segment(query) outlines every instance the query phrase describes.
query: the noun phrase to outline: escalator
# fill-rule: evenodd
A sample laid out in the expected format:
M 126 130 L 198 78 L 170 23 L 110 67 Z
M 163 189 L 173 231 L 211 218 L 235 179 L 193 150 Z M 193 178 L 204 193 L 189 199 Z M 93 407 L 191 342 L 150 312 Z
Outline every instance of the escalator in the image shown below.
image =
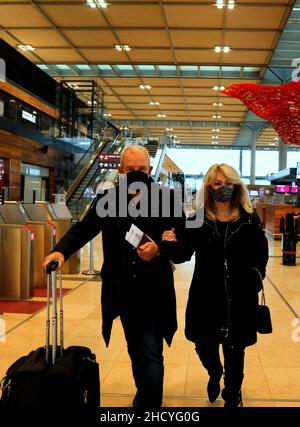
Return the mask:
M 82 216 L 82 212 L 95 196 L 97 186 L 102 182 L 106 182 L 109 181 L 113 183 L 117 175 L 117 169 L 109 169 L 100 167 L 99 162 L 99 153 L 112 154 L 121 154 L 122 151 L 126 143 L 125 139 L 118 137 L 113 141 L 109 140 L 104 140 L 100 141 L 96 140 L 82 157 L 76 165 L 72 175 L 76 177 L 69 188 L 66 197 L 67 205 L 71 213 L 74 220 L 78 220 Z

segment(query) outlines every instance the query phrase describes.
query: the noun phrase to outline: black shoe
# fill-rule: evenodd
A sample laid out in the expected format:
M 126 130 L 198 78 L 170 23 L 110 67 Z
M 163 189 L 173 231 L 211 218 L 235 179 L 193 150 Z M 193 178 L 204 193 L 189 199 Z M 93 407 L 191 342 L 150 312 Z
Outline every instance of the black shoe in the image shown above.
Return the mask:
M 220 393 L 220 380 L 222 376 L 222 374 L 219 376 L 211 376 L 208 382 L 207 387 L 207 392 L 209 400 L 212 403 L 216 400 Z
M 230 408 L 239 407 L 243 407 L 242 396 L 241 392 L 240 390 L 236 396 L 230 396 L 228 399 L 225 394 L 225 399 L 224 407 Z M 224 398 L 223 391 L 222 393 L 222 397 Z

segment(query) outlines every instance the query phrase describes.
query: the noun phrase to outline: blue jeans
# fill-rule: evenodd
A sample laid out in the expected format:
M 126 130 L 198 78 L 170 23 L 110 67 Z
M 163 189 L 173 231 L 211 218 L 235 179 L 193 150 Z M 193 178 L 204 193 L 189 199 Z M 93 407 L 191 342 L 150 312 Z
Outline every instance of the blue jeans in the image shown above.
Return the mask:
M 128 348 L 128 352 L 131 359 L 133 376 L 137 390 L 135 401 L 136 406 L 153 408 L 161 406 L 163 393 L 163 378 L 164 374 L 163 357 L 163 334 L 158 326 L 158 322 L 152 319 L 142 319 L 138 322 L 129 321 L 125 315 L 121 315 L 121 321 L 123 326 Z

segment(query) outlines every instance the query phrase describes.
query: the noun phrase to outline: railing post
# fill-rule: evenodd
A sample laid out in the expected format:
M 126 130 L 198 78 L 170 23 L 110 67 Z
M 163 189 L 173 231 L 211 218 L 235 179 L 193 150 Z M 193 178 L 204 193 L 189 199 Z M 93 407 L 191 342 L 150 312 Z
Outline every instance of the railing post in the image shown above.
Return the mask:
M 100 271 L 96 270 L 94 270 L 94 239 L 93 239 L 89 242 L 90 250 L 90 261 L 89 270 L 82 271 L 82 274 L 89 275 L 100 275 Z

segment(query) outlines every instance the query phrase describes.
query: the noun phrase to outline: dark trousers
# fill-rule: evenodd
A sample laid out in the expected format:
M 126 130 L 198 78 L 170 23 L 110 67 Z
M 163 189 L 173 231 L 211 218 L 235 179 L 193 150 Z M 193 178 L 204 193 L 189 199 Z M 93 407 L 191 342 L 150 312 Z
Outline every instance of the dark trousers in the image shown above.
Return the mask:
M 225 401 L 235 399 L 239 396 L 244 376 L 244 354 L 245 347 L 240 345 L 234 345 L 225 339 L 222 345 L 224 360 L 224 383 L 225 387 L 222 393 L 222 395 Z M 223 367 L 221 363 L 219 351 L 219 342 L 212 340 L 199 340 L 196 344 L 196 351 L 203 365 L 208 372 L 210 377 L 221 378 Z
M 131 359 L 133 375 L 137 389 L 137 393 L 135 401 L 136 406 L 145 407 L 160 407 L 162 403 L 164 367 L 163 362 L 163 336 L 157 321 L 150 319 L 143 319 L 138 323 L 129 321 L 125 315 L 121 315 L 121 321 L 123 326 L 128 348 L 128 352 Z

